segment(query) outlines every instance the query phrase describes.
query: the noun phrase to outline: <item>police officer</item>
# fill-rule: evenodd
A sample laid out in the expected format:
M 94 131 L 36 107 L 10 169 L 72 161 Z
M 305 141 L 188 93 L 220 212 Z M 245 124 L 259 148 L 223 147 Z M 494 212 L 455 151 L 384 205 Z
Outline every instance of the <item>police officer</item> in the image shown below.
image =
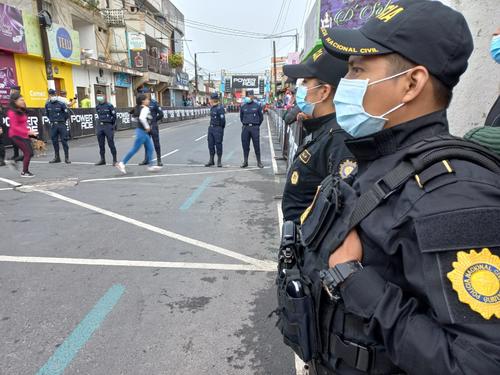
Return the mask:
M 264 167 L 261 161 L 260 144 L 260 126 L 263 121 L 263 111 L 261 106 L 258 102 L 254 100 L 254 94 L 253 90 L 246 91 L 246 96 L 243 104 L 240 110 L 240 119 L 243 125 L 241 137 L 244 159 L 241 168 L 245 168 L 248 167 L 248 159 L 250 148 L 250 140 L 252 140 L 253 146 L 256 156 L 258 168 L 262 168 Z
M 161 154 L 160 134 L 159 129 L 158 123 L 164 118 L 164 114 L 158 102 L 151 97 L 151 95 L 147 89 L 140 89 L 139 93 L 147 94 L 150 100 L 150 113 L 152 117 L 151 124 L 151 128 L 150 135 L 152 139 L 156 153 L 157 157 L 157 166 L 163 166 Z M 139 165 L 148 165 L 147 156 L 147 152 L 146 152 L 144 161 Z
M 45 105 L 46 114 L 49 119 L 51 129 L 50 132 L 52 142 L 55 154 L 54 159 L 48 163 L 60 163 L 61 161 L 59 151 L 59 139 L 60 137 L 65 156 L 65 163 L 70 164 L 69 156 L 68 135 L 66 122 L 69 117 L 68 109 L 66 105 L 59 100 L 54 89 L 49 89 L 48 93 L 49 95 L 49 99 Z
M 330 56 L 323 48 L 316 52 L 302 64 L 284 65 L 284 73 L 287 77 L 295 79 L 304 79 L 299 84 L 296 94 L 296 104 L 306 119 L 302 123 L 306 137 L 296 153 L 291 163 L 283 194 L 282 205 L 284 219 L 299 222 L 300 216 L 312 202 L 318 186 L 329 173 L 339 174 L 345 180 L 356 168 L 356 161 L 343 142 L 351 137 L 337 125 L 333 96 L 340 80 L 347 72 L 347 61 Z
M 208 130 L 208 146 L 210 158 L 205 167 L 215 166 L 214 159 L 215 154 L 217 153 L 217 167 L 222 167 L 223 142 L 224 130 L 226 124 L 225 111 L 223 106 L 219 102 L 219 97 L 217 93 L 212 93 L 210 99 L 210 103 L 211 107 L 210 112 L 210 124 Z
M 323 44 L 329 53 L 349 59 L 349 72 L 339 85 L 335 97 L 338 124 L 356 139 L 345 142 L 358 160 L 358 173 L 353 187 L 359 193 L 374 192 L 365 202 L 377 199 L 381 204 L 368 214 L 337 249 L 333 249 L 329 259 L 331 282 L 323 285 L 332 293 L 337 307 L 332 318 L 328 345 L 330 360 L 313 363 L 317 374 L 498 374 L 500 367 L 500 234 L 498 227 L 500 216 L 500 176 L 484 166 L 460 158 L 437 161 L 425 174 L 413 176 L 398 191 L 391 190 L 392 181 L 382 178 L 397 167 L 414 144 L 432 137 L 449 137 L 446 111 L 452 96 L 453 89 L 466 69 L 473 47 L 472 36 L 463 15 L 434 0 L 402 0 L 389 6 L 359 29 L 321 29 Z
M 117 153 L 114 141 L 114 134 L 116 119 L 116 112 L 114 107 L 111 103 L 107 102 L 105 94 L 101 91 L 98 91 L 96 97 L 98 103 L 96 107 L 97 117 L 98 115 L 97 136 L 100 153 L 100 161 L 95 164 L 97 166 L 106 165 L 105 156 L 105 141 L 106 139 L 113 158 L 113 166 L 116 166 L 117 162 Z

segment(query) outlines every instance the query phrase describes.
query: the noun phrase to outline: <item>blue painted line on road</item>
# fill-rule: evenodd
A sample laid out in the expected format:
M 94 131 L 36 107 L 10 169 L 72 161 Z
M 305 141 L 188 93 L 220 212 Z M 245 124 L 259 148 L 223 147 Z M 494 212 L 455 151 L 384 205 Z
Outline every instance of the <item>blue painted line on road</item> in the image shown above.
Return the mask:
M 67 367 L 72 361 L 81 348 L 82 348 L 100 326 L 103 321 L 119 300 L 125 291 L 125 287 L 119 284 L 112 286 L 78 325 L 63 343 L 57 349 L 40 370 L 35 375 L 62 375 Z
M 234 155 L 236 151 L 237 150 L 234 150 L 230 152 L 230 154 L 229 152 L 225 158 L 225 160 L 229 160 L 232 159 L 232 158 Z
M 208 186 L 213 178 L 214 177 L 207 177 L 201 184 L 186 200 L 180 207 L 180 210 L 188 210 L 195 202 L 203 192 Z

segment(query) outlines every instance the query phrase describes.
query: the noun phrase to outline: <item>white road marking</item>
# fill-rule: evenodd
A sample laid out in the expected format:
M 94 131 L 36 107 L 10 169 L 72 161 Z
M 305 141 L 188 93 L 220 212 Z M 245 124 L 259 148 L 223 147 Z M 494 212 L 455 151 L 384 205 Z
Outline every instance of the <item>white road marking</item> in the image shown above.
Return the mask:
M 176 149 L 168 153 L 161 156 L 161 158 L 163 158 L 169 156 L 178 152 L 179 150 L 180 149 Z M 156 158 L 151 161 L 155 161 L 158 159 Z
M 7 183 L 7 184 L 12 186 L 14 187 L 18 187 L 22 186 L 22 184 L 12 180 L 4 178 L 0 178 L 0 181 Z
M 271 151 L 271 155 L 273 171 L 275 175 L 278 173 L 278 168 L 277 163 L 275 159 L 275 152 L 273 143 L 271 129 L 270 130 L 269 118 L 267 114 L 266 118 L 267 126 L 269 137 L 269 142 Z
M 214 174 L 231 173 L 238 173 L 259 170 L 259 168 L 253 167 L 255 168 L 239 169 L 234 169 L 218 171 L 196 172 L 185 173 L 167 174 L 157 174 L 140 176 L 120 177 L 108 178 L 92 179 L 82 180 L 78 182 L 82 183 L 91 182 L 116 181 L 121 180 L 146 179 L 154 178 L 173 177 L 183 176 L 200 175 Z M 270 167 L 265 167 L 264 170 Z
M 152 261 L 115 260 L 113 259 L 95 259 L 73 258 L 45 257 L 11 256 L 6 256 L 0 255 L 0 262 L 26 263 L 49 264 L 83 265 L 98 266 L 136 267 L 159 268 L 195 269 L 217 270 L 240 271 L 245 271 L 268 272 L 259 267 L 243 264 L 230 264 L 208 263 L 174 262 Z
M 51 191 L 46 191 L 35 189 L 32 190 L 66 202 L 104 215 L 136 226 L 164 236 L 173 239 L 198 247 L 248 263 L 263 271 L 267 271 L 271 272 L 276 271 L 276 265 L 273 261 L 267 260 L 259 260 L 230 250 L 198 240 L 187 237 L 134 219 L 85 203 L 65 196 Z
M 95 162 L 84 162 L 72 161 L 72 163 L 70 164 L 77 165 L 95 165 Z M 33 161 L 32 159 L 31 163 L 40 164 L 49 164 L 49 161 Z
M 196 139 L 195 138 L 195 142 L 197 142 L 206 137 L 207 137 L 207 134 L 204 135 Z
M 6 191 L 13 190 L 13 188 L 0 188 L 0 191 Z

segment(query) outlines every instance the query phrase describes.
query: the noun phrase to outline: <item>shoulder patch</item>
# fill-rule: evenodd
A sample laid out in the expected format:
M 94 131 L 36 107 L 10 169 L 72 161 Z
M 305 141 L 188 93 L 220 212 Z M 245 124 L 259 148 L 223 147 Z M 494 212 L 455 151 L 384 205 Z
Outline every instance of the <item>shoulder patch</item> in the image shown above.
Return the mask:
M 290 180 L 292 185 L 297 185 L 299 181 L 299 175 L 298 171 L 294 171 L 291 176 Z
M 308 150 L 304 150 L 300 155 L 299 157 L 300 159 L 304 164 L 308 164 L 309 160 L 310 162 L 311 155 L 309 151 Z
M 453 271 L 449 272 L 447 276 L 457 294 L 460 302 L 468 305 L 474 311 L 478 313 L 485 319 L 489 320 L 494 316 L 500 319 L 500 257 L 491 253 L 489 249 L 485 248 L 479 253 L 474 250 L 467 252 L 460 251 L 457 255 L 457 261 L 453 263 Z
M 338 173 L 341 178 L 344 179 L 348 178 L 357 168 L 357 162 L 351 159 L 345 159 L 339 164 Z

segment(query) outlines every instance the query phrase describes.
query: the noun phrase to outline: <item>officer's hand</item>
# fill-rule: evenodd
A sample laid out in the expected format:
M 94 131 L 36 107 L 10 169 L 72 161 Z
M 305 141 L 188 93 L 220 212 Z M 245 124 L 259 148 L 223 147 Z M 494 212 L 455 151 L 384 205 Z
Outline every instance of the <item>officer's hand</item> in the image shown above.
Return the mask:
M 343 263 L 351 261 L 360 261 L 361 263 L 363 253 L 362 246 L 360 239 L 355 228 L 347 236 L 342 245 L 335 250 L 332 254 L 329 259 L 329 267 L 332 268 L 337 265 Z
M 310 119 L 311 117 L 302 112 L 300 112 L 297 116 L 297 121 L 301 120 L 302 121 Z
M 0 127 L 0 135 L 4 134 L 3 133 L 3 131 Z

